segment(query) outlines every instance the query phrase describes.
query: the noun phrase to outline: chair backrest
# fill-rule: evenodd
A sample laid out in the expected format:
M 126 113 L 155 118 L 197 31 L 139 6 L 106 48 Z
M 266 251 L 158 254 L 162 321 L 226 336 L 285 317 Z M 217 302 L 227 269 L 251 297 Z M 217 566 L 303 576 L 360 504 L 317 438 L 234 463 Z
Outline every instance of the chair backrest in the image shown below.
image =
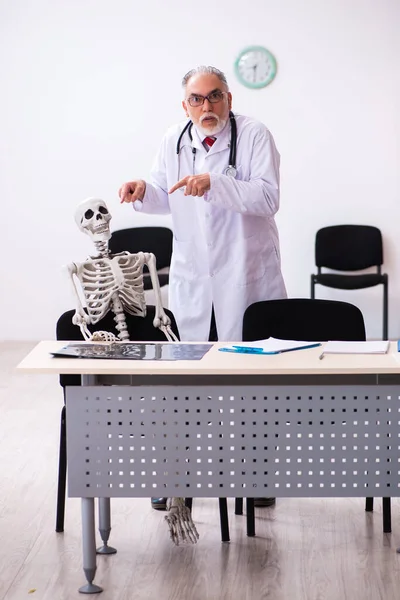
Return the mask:
M 289 339 L 305 341 L 326 341 L 330 340 L 343 341 L 364 341 L 366 337 L 363 315 L 357 307 L 349 303 L 330 300 L 300 298 L 263 301 L 250 305 L 245 312 L 243 322 L 243 341 L 251 341 L 273 337 L 280 339 Z
M 323 228 L 317 231 L 315 243 L 315 259 L 317 267 L 325 267 L 331 269 L 342 271 L 353 271 L 365 269 L 374 266 L 381 266 L 383 263 L 383 248 L 381 231 L 377 228 L 372 226 L 358 225 L 338 225 Z
M 113 254 L 125 251 L 132 253 L 143 252 L 149 252 L 155 254 L 157 265 L 157 269 L 161 269 L 170 266 L 172 251 L 172 244 L 173 236 L 172 232 L 169 228 L 160 226 L 149 226 L 145 227 L 130 228 L 114 231 L 109 242 L 109 248 Z
M 146 317 L 135 316 L 125 313 L 129 336 L 131 341 L 167 341 L 163 332 L 159 329 L 153 326 L 153 322 L 155 315 L 155 306 L 148 305 Z M 83 340 L 80 328 L 72 323 L 72 318 L 76 310 L 69 310 L 61 315 L 57 322 L 56 329 L 56 340 L 79 341 Z M 111 332 L 117 335 L 118 331 L 115 326 L 114 315 L 110 310 L 96 325 L 87 325 L 91 333 L 101 330 Z M 62 386 L 69 385 L 80 385 L 80 376 L 72 375 L 60 375 L 60 383 Z M 164 310 L 171 320 L 171 328 L 179 340 L 179 334 L 174 315 L 170 310 L 164 308 Z

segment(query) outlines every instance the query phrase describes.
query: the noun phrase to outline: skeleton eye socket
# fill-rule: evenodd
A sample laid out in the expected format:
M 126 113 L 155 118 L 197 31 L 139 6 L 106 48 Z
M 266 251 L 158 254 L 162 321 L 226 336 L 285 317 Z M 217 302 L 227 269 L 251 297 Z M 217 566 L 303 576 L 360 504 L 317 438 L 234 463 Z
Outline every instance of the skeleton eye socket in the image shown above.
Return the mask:
M 99 208 L 99 212 L 103 214 L 108 214 L 108 210 L 105 207 L 101 206 Z
M 94 214 L 93 210 L 89 209 L 84 213 L 84 215 L 86 219 L 90 219 L 92 218 Z

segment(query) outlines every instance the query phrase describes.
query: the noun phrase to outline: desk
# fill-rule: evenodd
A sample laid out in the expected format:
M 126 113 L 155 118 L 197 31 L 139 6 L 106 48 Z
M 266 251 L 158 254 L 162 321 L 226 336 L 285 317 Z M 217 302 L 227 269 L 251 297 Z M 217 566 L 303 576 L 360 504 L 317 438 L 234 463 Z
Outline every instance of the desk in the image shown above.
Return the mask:
M 128 361 L 52 358 L 49 353 L 63 346 L 66 342 L 42 342 L 19 364 L 18 371 L 27 373 L 82 374 L 84 386 L 66 388 L 68 445 L 68 495 L 82 498 L 83 556 L 84 571 L 89 583 L 82 591 L 102 591 L 92 584 L 96 570 L 94 498 L 167 496 L 198 497 L 331 497 L 400 496 L 400 432 L 400 363 L 394 342 L 387 355 L 328 355 L 319 361 L 320 348 L 269 356 L 218 352 L 218 343 L 199 361 L 160 362 L 154 361 Z

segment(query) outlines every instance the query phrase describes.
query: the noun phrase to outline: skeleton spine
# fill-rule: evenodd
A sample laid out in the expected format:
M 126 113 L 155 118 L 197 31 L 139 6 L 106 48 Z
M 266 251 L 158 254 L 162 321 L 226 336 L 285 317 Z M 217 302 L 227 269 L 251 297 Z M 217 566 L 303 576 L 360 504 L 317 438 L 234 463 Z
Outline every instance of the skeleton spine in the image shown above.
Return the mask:
M 94 244 L 96 248 L 97 252 L 98 251 L 102 258 L 108 258 L 109 255 L 108 240 L 104 241 L 95 241 Z
M 119 332 L 118 336 L 121 340 L 125 341 L 129 341 L 129 334 L 127 330 L 127 326 L 125 316 L 122 305 L 118 296 L 118 293 L 114 293 L 112 296 L 112 310 L 115 315 L 114 319 L 116 323 L 116 328 Z M 108 240 L 106 241 L 96 241 L 95 244 L 96 249 L 100 254 L 102 258 L 108 258 L 109 256 Z

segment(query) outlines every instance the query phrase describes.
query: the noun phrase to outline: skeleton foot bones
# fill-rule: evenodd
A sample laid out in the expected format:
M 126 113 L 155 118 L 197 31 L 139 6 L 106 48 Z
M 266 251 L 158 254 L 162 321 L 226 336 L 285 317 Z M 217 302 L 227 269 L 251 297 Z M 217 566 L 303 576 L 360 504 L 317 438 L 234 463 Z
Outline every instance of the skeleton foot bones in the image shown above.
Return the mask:
M 193 544 L 197 543 L 199 536 L 191 515 L 190 508 L 186 507 L 183 498 L 172 498 L 167 506 L 169 513 L 164 517 L 167 522 L 169 527 L 171 540 L 178 546 L 182 543 L 188 542 Z
M 104 201 L 94 198 L 88 198 L 78 205 L 75 214 L 75 220 L 80 230 L 90 236 L 95 246 L 96 254 L 82 263 L 71 263 L 68 268 L 76 300 L 76 311 L 72 322 L 79 326 L 85 339 L 96 341 L 125 341 L 129 340 L 124 311 L 137 316 L 146 317 L 146 307 L 143 282 L 143 268 L 146 263 L 149 270 L 155 296 L 156 312 L 153 325 L 161 330 L 169 341 L 178 341 L 170 326 L 170 319 L 163 309 L 155 256 L 151 253 L 140 252 L 136 254 L 125 252 L 113 255 L 109 251 L 108 242 L 111 237 L 110 226 L 111 215 Z M 118 337 L 108 332 L 97 332 L 92 336 L 87 326 L 99 322 L 110 309 L 114 312 Z M 78 292 L 82 293 L 86 306 L 85 311 Z

